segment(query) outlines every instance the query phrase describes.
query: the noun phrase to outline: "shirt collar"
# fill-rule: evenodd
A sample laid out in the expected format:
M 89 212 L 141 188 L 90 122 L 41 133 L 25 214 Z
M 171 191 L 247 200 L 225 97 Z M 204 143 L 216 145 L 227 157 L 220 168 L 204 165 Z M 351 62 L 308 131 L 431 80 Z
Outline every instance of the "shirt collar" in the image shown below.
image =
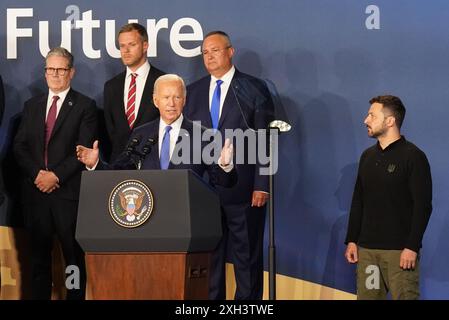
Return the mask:
M 233 65 L 228 72 L 223 75 L 220 79 L 221 80 L 225 83 L 230 83 L 235 73 L 235 68 Z M 215 84 L 216 82 L 219 78 L 214 77 L 216 76 L 211 75 L 211 83 Z
M 381 147 L 379 142 L 377 142 L 377 147 L 378 151 L 382 152 L 386 152 L 392 150 L 397 147 L 405 143 L 406 141 L 405 136 L 401 135 L 401 137 L 397 140 L 391 143 L 384 149 Z
M 70 90 L 71 88 L 72 87 L 68 87 L 67 89 L 63 91 L 58 93 L 54 93 L 51 89 L 49 89 L 48 100 L 50 100 L 54 97 L 52 96 L 57 96 L 59 97 L 59 101 L 61 101 L 61 102 L 65 100 L 65 98 Z
M 183 122 L 183 115 L 181 114 L 179 118 L 172 123 L 170 125 L 174 131 L 175 132 L 180 130 L 182 122 Z M 159 126 L 160 130 L 165 130 L 165 127 L 169 125 L 162 120 L 162 118 L 160 118 Z
M 137 69 L 137 70 L 133 72 L 127 65 L 126 70 L 126 78 L 127 78 L 133 73 L 137 74 L 139 78 L 140 77 L 141 78 L 145 75 L 149 73 L 150 69 L 150 65 L 147 59 L 144 64 Z

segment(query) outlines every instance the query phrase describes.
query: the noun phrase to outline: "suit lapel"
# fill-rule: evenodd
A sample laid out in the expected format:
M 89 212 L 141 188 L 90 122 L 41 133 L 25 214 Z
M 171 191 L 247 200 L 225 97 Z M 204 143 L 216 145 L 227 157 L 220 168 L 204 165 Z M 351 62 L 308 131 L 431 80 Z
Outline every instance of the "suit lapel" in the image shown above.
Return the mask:
M 152 169 L 159 170 L 161 169 L 160 165 L 159 154 L 159 143 L 156 143 L 153 147 L 153 149 L 146 158 L 147 164 L 145 167 L 145 169 Z
M 223 125 L 223 123 L 228 115 L 232 110 L 238 102 L 236 101 L 235 92 L 235 91 L 239 89 L 236 87 L 235 80 L 237 76 L 238 78 L 238 72 L 236 69 L 235 72 L 228 89 L 227 94 L 224 101 L 221 114 L 219 121 L 218 128 L 219 130 Z
M 200 92 L 205 92 L 205 93 L 202 97 L 203 100 L 199 102 L 199 105 L 204 107 L 201 111 L 200 120 L 202 121 L 202 125 L 208 128 L 212 128 L 212 121 L 210 111 L 210 100 L 209 93 L 211 77 L 210 76 L 206 78 L 206 81 L 202 84 L 202 88 L 200 88 Z M 193 118 L 191 118 L 195 120 L 197 119 Z
M 185 135 L 189 136 L 190 140 L 190 143 L 192 143 L 192 139 L 191 138 L 193 134 L 193 130 L 192 123 L 184 117 L 183 121 L 181 125 L 179 134 L 176 140 L 176 144 L 182 140 L 180 139 L 184 139 L 186 138 L 181 138 L 181 135 Z M 182 166 L 182 164 L 179 164 L 175 165 L 171 162 L 171 158 L 170 161 L 168 169 L 174 169 L 180 166 Z M 182 160 L 182 153 L 178 156 L 180 156 Z M 182 152 L 182 148 L 181 151 Z
M 48 95 L 43 95 L 42 99 L 38 101 L 37 109 L 36 122 L 37 129 L 36 132 L 38 132 L 38 137 L 37 141 L 39 150 L 44 150 L 45 140 L 45 132 L 46 116 L 46 112 Z
M 71 111 L 74 106 L 75 108 L 76 102 L 75 95 L 72 89 L 70 89 L 62 105 L 57 117 L 50 139 L 51 140 L 52 138 L 61 127 L 68 115 Z
M 160 165 L 159 150 L 159 138 L 157 135 L 157 142 L 154 146 L 154 148 L 152 152 L 150 154 L 150 158 L 149 160 L 154 164 L 150 166 L 153 168 L 159 170 L 161 169 Z
M 155 126 L 151 125 L 151 127 L 148 127 L 148 131 L 147 131 L 142 135 L 154 138 L 156 142 L 152 147 L 152 149 L 145 159 L 144 164 L 144 169 L 157 169 L 157 170 L 161 169 L 160 167 L 159 152 L 159 121 L 154 120 Z
M 148 112 L 148 110 L 153 102 L 152 96 L 153 90 L 152 83 L 153 85 L 156 80 L 156 76 L 153 67 L 150 67 L 150 71 L 147 77 L 141 99 L 139 107 L 139 109 L 135 123 L 135 124 L 139 124 L 141 120 L 144 116 L 144 114 Z
M 125 86 L 126 71 L 122 73 L 118 79 L 114 94 L 115 99 L 117 105 L 118 106 L 113 108 L 117 115 L 116 117 L 122 124 L 123 125 L 129 129 L 129 126 L 126 115 L 126 107 L 124 101 L 124 94 L 125 90 L 124 86 Z

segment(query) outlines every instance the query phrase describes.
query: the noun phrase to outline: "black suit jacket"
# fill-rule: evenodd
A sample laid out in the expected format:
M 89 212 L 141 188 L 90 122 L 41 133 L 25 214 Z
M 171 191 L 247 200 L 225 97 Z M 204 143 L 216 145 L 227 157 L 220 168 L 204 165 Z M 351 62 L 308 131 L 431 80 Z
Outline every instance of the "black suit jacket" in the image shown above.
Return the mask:
M 5 106 L 5 98 L 3 84 L 2 78 L 0 75 L 0 124 L 1 124 L 4 112 Z M 3 175 L 0 171 L 0 205 L 2 205 L 4 201 L 5 196 L 4 193 L 4 188 Z M 2 170 L 2 168 L 0 165 L 0 170 Z
M 3 115 L 5 108 L 5 99 L 3 83 L 1 75 L 0 77 L 0 123 L 1 123 L 3 116 Z
M 267 128 L 274 115 L 274 106 L 268 88 L 262 80 L 236 70 L 224 102 L 218 126 L 218 130 L 222 133 L 222 137 L 225 138 L 225 129 L 239 129 L 246 130 L 249 128 L 255 130 L 263 130 Z M 238 183 L 232 188 L 218 188 L 220 195 L 223 204 L 235 204 L 251 202 L 253 190 L 269 192 L 268 179 L 268 175 L 259 175 L 259 170 L 261 165 L 258 161 L 254 164 L 247 163 L 239 164 L 234 160 L 235 165 L 238 175 Z M 183 112 L 186 117 L 195 121 L 200 121 L 203 126 L 211 128 L 212 124 L 209 107 L 209 90 L 211 77 L 209 75 L 191 84 L 187 88 L 187 100 Z M 248 144 L 243 145 L 245 150 L 239 150 L 238 145 L 234 143 L 235 155 L 239 152 L 244 152 L 246 160 L 249 148 Z M 267 150 L 267 141 L 263 141 L 265 144 L 265 150 Z
M 59 179 L 60 188 L 52 192 L 51 196 L 72 200 L 78 200 L 81 175 L 84 166 L 77 160 L 75 147 L 79 144 L 91 146 L 97 135 L 97 113 L 95 101 L 72 89 L 68 93 L 61 107 L 52 132 L 48 146 L 48 170 L 53 171 Z M 36 202 L 46 199 L 47 195 L 38 190 L 33 183 L 39 171 L 46 169 L 44 157 L 46 109 L 48 95 L 44 94 L 32 98 L 25 102 L 20 125 L 14 141 L 14 155 L 24 175 L 23 191 L 24 195 L 24 201 Z
M 215 186 L 219 185 L 223 187 L 232 187 L 238 181 L 236 170 L 231 170 L 228 174 L 224 171 L 216 164 L 205 164 L 201 158 L 202 151 L 207 144 L 205 141 L 193 141 L 194 136 L 194 131 L 201 134 L 204 132 L 205 128 L 189 120 L 184 117 L 178 139 L 178 143 L 173 153 L 178 154 L 180 159 L 187 159 L 186 163 L 176 163 L 170 162 L 168 169 L 182 169 L 191 170 L 202 177 L 207 171 L 210 184 Z M 138 152 L 142 154 L 145 147 L 149 148 L 147 155 L 143 158 L 141 169 L 161 169 L 159 155 L 159 140 L 158 138 L 160 118 L 137 128 L 135 128 L 129 140 L 131 141 L 136 138 L 139 142 L 134 149 Z M 123 152 L 113 164 L 98 163 L 97 169 L 111 169 L 115 170 L 126 169 L 135 169 L 138 161 L 140 157 L 129 157 Z M 196 164 L 194 159 L 194 155 L 199 155 L 200 159 Z M 183 151 L 187 151 L 187 155 L 183 155 Z
M 111 155 L 111 161 L 115 160 L 125 147 L 131 133 L 125 112 L 124 97 L 124 89 L 126 70 L 106 82 L 104 86 L 104 112 L 105 122 L 112 148 Z M 158 118 L 159 112 L 153 103 L 152 98 L 154 83 L 158 77 L 165 73 L 151 65 L 145 85 L 140 104 L 138 113 L 134 124 L 134 128 Z

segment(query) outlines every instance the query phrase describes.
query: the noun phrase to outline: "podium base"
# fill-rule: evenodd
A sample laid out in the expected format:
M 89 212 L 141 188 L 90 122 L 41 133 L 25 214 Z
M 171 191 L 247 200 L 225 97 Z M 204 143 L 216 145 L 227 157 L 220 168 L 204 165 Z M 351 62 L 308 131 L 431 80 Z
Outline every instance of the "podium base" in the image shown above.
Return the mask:
M 208 299 L 209 266 L 211 253 L 86 253 L 86 260 L 88 280 L 87 298 L 93 300 L 175 300 Z

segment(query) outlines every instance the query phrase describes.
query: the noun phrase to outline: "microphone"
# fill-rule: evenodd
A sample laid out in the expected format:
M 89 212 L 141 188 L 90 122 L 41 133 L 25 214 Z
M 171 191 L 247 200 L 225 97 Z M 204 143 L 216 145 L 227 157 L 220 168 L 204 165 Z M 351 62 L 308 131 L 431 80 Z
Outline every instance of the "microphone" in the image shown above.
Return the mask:
M 148 138 L 144 145 L 142 149 L 142 154 L 143 158 L 151 152 L 153 145 L 155 145 L 156 144 L 158 140 L 158 136 L 157 136 L 153 138 L 152 137 Z
M 124 169 L 129 168 L 130 163 L 131 164 L 136 167 L 137 167 L 137 165 L 136 161 L 133 156 L 136 152 L 136 148 L 140 143 L 141 139 L 141 135 L 136 135 L 130 140 L 124 150 L 116 160 L 111 165 L 112 169 Z
M 141 136 L 142 135 L 138 135 L 134 137 L 129 141 L 129 142 L 126 148 L 125 147 L 125 152 L 127 156 L 131 156 L 130 155 L 135 153 L 135 151 L 136 147 L 140 144 Z
M 139 158 L 137 165 L 137 169 L 140 170 L 143 162 L 146 157 L 151 151 L 153 146 L 157 143 L 158 139 L 158 136 L 154 137 L 152 137 L 148 138 L 142 148 L 142 152 L 135 152 L 138 154 Z

